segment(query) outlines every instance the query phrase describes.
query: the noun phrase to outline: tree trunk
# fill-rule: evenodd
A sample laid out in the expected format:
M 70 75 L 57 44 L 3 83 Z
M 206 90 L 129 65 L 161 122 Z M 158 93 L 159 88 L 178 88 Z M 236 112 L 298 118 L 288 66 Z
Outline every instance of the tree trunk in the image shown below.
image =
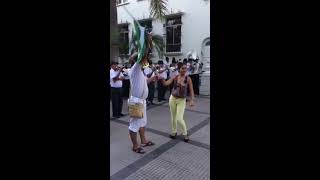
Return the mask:
M 110 0 L 110 36 L 111 41 L 110 44 L 110 61 L 114 61 L 118 62 L 119 52 L 119 40 L 117 36 L 115 35 L 118 31 L 117 14 L 116 0 Z

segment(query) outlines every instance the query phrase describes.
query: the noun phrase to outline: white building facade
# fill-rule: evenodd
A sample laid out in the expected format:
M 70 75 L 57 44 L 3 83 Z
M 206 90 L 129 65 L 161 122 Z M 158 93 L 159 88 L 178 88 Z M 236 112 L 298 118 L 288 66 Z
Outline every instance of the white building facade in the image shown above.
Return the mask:
M 150 18 L 150 10 L 149 6 L 150 4 L 149 0 L 117 0 L 117 9 L 118 21 L 120 32 L 120 38 L 121 44 L 119 62 L 123 63 L 128 61 L 129 50 L 128 46 L 132 36 L 133 20 L 125 10 L 124 7 L 133 15 L 135 19 L 139 21 L 142 26 L 145 26 L 151 30 L 153 34 L 157 34 L 163 37 L 165 44 L 165 50 L 163 59 L 168 56 L 171 62 L 173 56 L 177 61 L 180 59 L 182 60 L 187 57 L 187 53 L 192 50 L 196 51 L 200 61 L 204 63 L 204 70 L 209 70 L 210 64 L 210 0 L 168 0 L 167 6 L 168 14 L 163 22 Z M 152 61 L 156 63 L 160 59 L 155 50 Z

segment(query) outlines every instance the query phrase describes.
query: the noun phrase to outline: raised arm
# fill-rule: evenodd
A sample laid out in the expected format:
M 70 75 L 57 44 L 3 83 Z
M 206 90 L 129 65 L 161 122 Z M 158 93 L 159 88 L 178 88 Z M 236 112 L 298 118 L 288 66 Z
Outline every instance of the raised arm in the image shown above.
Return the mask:
M 168 86 L 173 82 L 174 78 L 173 76 L 172 78 L 171 78 L 168 80 L 167 81 L 163 79 L 161 79 L 161 81 L 164 86 Z
M 166 71 L 168 69 L 162 68 L 164 69 L 159 70 L 159 73 L 162 73 Z
M 188 85 L 191 97 L 190 104 L 190 106 L 193 106 L 194 104 L 193 100 L 194 102 L 194 93 L 192 81 L 190 77 L 188 77 L 187 82 L 188 80 Z

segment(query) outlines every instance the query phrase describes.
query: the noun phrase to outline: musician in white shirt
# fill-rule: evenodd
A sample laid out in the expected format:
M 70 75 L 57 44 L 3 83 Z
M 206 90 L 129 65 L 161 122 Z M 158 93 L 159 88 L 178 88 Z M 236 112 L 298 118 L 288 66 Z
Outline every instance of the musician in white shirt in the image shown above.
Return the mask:
M 118 118 L 125 115 L 122 114 L 123 99 L 122 98 L 122 87 L 123 83 L 122 81 L 124 78 L 121 68 L 119 67 L 117 62 L 111 62 L 110 77 L 110 81 L 112 105 L 113 117 Z
M 153 102 L 154 96 L 155 84 L 155 80 L 154 80 L 149 83 L 148 84 L 148 89 L 149 91 L 147 99 L 147 106 L 150 105 L 154 104 Z M 153 66 L 152 61 L 149 61 L 149 66 L 144 69 L 144 74 L 147 78 L 151 78 L 155 76 L 155 68 Z
M 191 75 L 193 70 L 193 59 L 188 59 L 187 64 L 187 75 Z
M 162 86 L 164 85 L 160 82 L 158 82 L 158 102 L 165 101 L 165 95 L 167 88 L 166 86 Z M 162 60 L 160 60 L 159 62 L 158 60 L 159 67 L 158 72 L 160 77 L 161 75 L 162 79 L 168 80 L 166 79 L 168 78 L 167 71 L 168 69 L 164 64 Z
M 177 77 L 175 76 L 179 75 L 177 64 L 176 60 L 175 60 L 173 57 L 172 62 L 170 66 L 170 72 L 169 77 L 172 78 Z M 173 87 L 173 84 L 170 84 L 169 87 L 170 95 Z
M 200 65 L 198 57 L 195 61 L 195 62 L 193 66 L 194 67 L 192 72 L 193 76 L 193 83 L 194 93 L 195 95 L 199 95 L 199 89 L 200 75 L 198 74 L 202 73 L 200 71 Z
M 170 67 L 169 57 L 166 57 L 164 63 L 165 68 L 166 67 Z

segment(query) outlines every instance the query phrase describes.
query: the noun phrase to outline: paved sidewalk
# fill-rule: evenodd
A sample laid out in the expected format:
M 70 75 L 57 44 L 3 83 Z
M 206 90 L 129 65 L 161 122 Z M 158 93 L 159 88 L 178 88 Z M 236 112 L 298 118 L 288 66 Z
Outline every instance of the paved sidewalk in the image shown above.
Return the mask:
M 178 179 L 189 180 L 210 179 L 210 98 L 205 96 L 201 96 L 196 99 L 196 105 L 193 109 L 187 108 L 185 114 L 185 118 L 187 125 L 188 131 L 191 141 L 187 144 L 180 138 L 173 140 L 168 137 L 170 130 L 170 111 L 168 106 L 168 102 L 163 102 L 158 105 L 153 105 L 147 108 L 148 121 L 146 134 L 149 139 L 156 143 L 155 146 L 144 148 L 148 152 L 142 155 L 135 153 L 131 150 L 132 145 L 128 133 L 128 116 L 117 119 L 110 119 L 110 178 L 113 180 L 153 180 L 157 179 L 162 180 L 174 180 Z M 124 100 L 123 112 L 127 114 L 128 110 L 126 100 Z

